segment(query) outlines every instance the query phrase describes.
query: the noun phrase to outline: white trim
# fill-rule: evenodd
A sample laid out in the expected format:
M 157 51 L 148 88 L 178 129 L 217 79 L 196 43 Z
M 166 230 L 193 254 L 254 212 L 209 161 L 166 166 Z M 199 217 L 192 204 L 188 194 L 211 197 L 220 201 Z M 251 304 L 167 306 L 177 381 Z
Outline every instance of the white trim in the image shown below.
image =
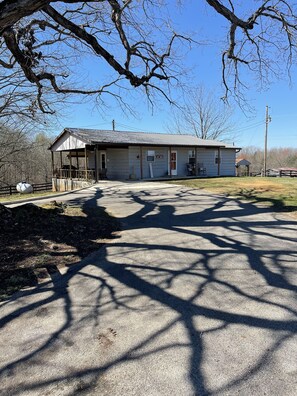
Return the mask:
M 150 162 L 154 162 L 155 160 L 155 150 L 147 150 L 147 161 Z
M 177 167 L 178 161 L 177 150 L 168 150 L 168 175 L 177 176 Z M 176 154 L 175 167 L 175 169 L 172 169 L 170 174 L 170 169 L 171 161 L 170 154 L 171 154 L 174 153 Z

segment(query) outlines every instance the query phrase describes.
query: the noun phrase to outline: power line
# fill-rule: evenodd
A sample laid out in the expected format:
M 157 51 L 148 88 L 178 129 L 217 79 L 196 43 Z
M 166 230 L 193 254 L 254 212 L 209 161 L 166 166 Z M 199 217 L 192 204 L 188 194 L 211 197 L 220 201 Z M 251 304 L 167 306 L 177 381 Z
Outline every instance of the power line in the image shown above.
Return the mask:
M 79 127 L 81 128 L 96 127 L 104 125 L 109 125 L 109 123 L 107 122 L 103 122 L 105 123 L 99 123 L 98 125 L 98 123 L 90 125 L 85 125 Z
M 240 129 L 237 129 L 237 132 L 240 132 L 255 128 L 256 127 L 260 126 L 266 123 L 264 122 L 266 121 L 260 121 L 254 124 L 248 125 L 247 126 Z
M 139 128 L 137 128 L 123 124 L 119 123 L 116 124 L 122 127 L 127 128 L 129 130 L 139 132 L 153 132 L 142 128 L 141 127 L 141 131 Z
M 117 126 L 125 128 L 128 130 L 138 132 L 147 132 L 149 133 L 153 131 L 142 128 L 138 128 L 117 122 Z M 244 132 L 262 125 L 265 124 L 265 121 L 258 121 L 258 122 L 248 125 L 245 126 L 241 128 L 237 129 L 237 132 Z M 102 122 L 104 123 L 99 123 L 88 125 L 81 125 L 80 128 L 97 127 L 104 125 L 110 125 L 109 122 Z M 115 122 L 113 122 L 114 126 L 115 124 Z M 115 130 L 115 126 L 113 127 Z

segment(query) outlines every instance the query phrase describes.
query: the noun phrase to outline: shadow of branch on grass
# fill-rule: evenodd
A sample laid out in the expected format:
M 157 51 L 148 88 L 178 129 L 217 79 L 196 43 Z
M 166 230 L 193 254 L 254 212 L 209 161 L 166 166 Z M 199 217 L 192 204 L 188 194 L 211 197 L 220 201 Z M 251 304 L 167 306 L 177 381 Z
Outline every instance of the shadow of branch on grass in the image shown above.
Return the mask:
M 265 205 L 269 205 L 275 212 L 293 212 L 297 211 L 297 204 L 288 204 L 288 196 L 280 196 L 279 198 L 275 198 L 271 197 L 271 192 L 268 190 L 261 190 L 259 196 L 259 192 L 256 188 L 254 189 L 252 188 L 248 189 L 246 188 L 241 190 L 238 194 L 238 198 L 250 201 L 254 203 L 260 203 Z M 268 196 L 266 197 L 261 195 L 266 192 L 267 192 Z

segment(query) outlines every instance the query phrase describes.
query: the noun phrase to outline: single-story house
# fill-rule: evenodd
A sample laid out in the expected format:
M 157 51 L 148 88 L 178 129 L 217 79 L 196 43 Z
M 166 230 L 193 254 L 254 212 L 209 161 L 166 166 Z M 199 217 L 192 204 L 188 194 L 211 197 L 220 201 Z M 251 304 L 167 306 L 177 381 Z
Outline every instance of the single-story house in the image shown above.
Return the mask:
M 50 148 L 52 154 L 53 174 L 56 179 L 86 179 L 98 181 L 103 178 L 124 180 L 129 179 L 147 179 L 152 178 L 198 176 L 235 176 L 235 168 L 236 154 L 240 149 L 232 145 L 217 141 L 200 139 L 192 135 L 134 132 L 107 130 L 99 130 L 75 128 L 65 128 L 61 134 L 56 138 Z M 56 153 L 60 153 L 58 159 Z

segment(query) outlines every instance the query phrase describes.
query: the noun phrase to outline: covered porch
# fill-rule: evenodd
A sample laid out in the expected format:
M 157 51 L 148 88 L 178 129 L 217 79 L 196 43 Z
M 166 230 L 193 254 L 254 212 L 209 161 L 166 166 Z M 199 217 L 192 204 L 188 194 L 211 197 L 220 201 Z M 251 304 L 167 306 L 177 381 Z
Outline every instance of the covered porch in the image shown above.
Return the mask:
M 117 177 L 120 179 L 144 179 L 173 177 L 177 176 L 188 177 L 207 176 L 207 170 L 198 153 L 198 148 L 186 148 L 183 157 L 176 148 L 170 147 L 150 146 L 149 150 L 145 147 L 139 146 L 111 147 L 94 144 L 95 145 L 87 145 L 82 149 L 73 149 L 56 151 L 52 150 L 52 170 L 53 178 L 60 179 L 80 180 L 85 181 L 96 182 L 107 179 L 118 179 L 115 176 L 115 161 L 117 157 L 117 168 L 123 170 L 127 167 L 125 176 Z M 156 174 L 160 167 L 159 163 L 162 163 L 162 174 Z M 220 173 L 220 161 L 217 162 L 217 172 Z M 218 156 L 220 156 L 220 148 L 217 148 Z
M 116 180 L 135 180 L 215 176 L 228 175 L 235 175 L 235 158 L 236 148 L 220 142 L 203 140 L 189 135 L 174 135 L 133 132 L 79 129 L 67 128 L 55 139 L 50 148 L 52 155 L 53 187 L 57 188 L 70 189 L 75 185 L 78 189 L 82 184 L 87 183 L 91 184 L 105 179 Z
M 66 150 L 52 151 L 51 150 L 52 156 L 53 191 L 67 191 L 86 187 L 101 180 L 107 179 L 106 151 L 98 149 L 97 145 L 85 145 L 85 147 Z
M 107 170 L 106 157 L 106 150 L 99 150 L 97 146 L 94 146 L 85 146 L 85 149 L 61 150 L 58 152 L 52 151 L 52 165 L 53 177 L 61 179 L 68 179 L 81 180 L 94 181 L 96 182 L 101 179 L 106 179 Z

